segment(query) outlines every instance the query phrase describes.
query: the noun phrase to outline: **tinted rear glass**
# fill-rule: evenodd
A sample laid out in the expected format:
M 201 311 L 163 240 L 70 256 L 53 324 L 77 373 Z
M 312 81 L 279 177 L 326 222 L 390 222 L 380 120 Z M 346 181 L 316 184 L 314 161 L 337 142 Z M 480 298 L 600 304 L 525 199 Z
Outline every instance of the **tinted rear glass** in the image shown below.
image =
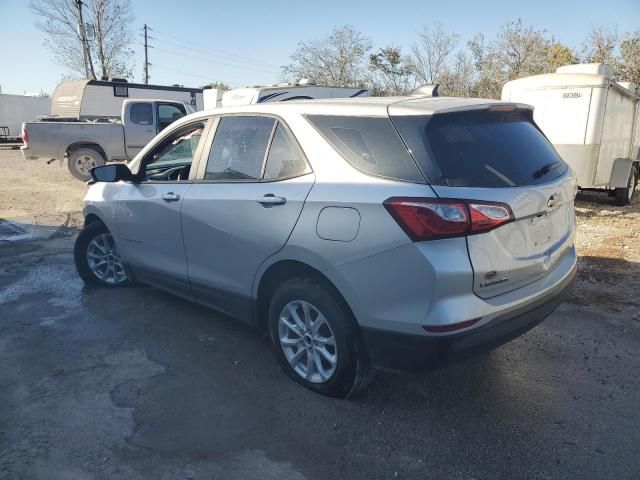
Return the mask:
M 354 167 L 368 174 L 413 182 L 424 183 L 425 180 L 388 118 L 384 117 L 362 117 L 328 116 L 311 115 L 307 117 L 311 122 L 343 157 Z
M 548 182 L 564 174 L 568 168 L 545 137 L 532 122 L 528 111 L 512 111 L 506 112 L 481 110 L 421 116 L 391 116 L 392 120 L 428 179 L 432 185 L 493 188 L 525 186 Z

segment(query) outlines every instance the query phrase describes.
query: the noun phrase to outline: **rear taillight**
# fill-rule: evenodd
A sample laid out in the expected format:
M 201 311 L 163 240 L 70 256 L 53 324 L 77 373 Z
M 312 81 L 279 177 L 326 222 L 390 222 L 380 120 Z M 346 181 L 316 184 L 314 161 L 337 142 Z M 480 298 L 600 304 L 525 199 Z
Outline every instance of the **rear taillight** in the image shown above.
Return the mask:
M 465 236 L 489 231 L 514 220 L 514 216 L 509 206 L 503 203 L 470 200 L 450 199 L 406 198 L 394 197 L 384 201 L 385 207 L 410 238 L 415 241 L 421 241 Z
M 29 139 L 28 134 L 26 128 L 26 126 L 23 122 L 22 126 L 21 137 L 22 142 L 26 145 L 28 143 Z

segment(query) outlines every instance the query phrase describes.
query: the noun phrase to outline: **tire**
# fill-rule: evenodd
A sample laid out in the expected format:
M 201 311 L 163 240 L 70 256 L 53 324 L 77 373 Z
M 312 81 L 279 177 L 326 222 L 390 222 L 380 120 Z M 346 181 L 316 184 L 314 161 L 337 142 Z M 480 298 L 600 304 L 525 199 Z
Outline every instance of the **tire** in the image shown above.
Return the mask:
M 363 348 L 356 322 L 337 294 L 320 282 L 309 278 L 300 277 L 288 280 L 283 283 L 275 290 L 270 303 L 268 313 L 269 330 L 278 362 L 283 370 L 292 380 L 313 391 L 328 396 L 341 398 L 350 397 L 365 389 L 370 381 L 373 371 Z M 325 355 L 320 352 L 321 349 L 335 359 L 334 367 Z M 286 326 L 282 318 L 297 328 L 297 332 Z M 305 324 L 304 317 L 307 313 L 313 324 Z M 290 310 L 296 311 L 301 322 L 297 322 Z M 331 346 L 329 338 L 334 338 Z M 316 362 L 320 360 L 320 370 Z M 313 334 L 314 327 L 319 329 Z M 288 343 L 283 345 L 282 338 Z M 305 370 L 311 364 L 311 370 Z M 309 352 L 313 352 L 310 360 Z M 299 328 L 302 322 L 303 328 Z
M 112 237 L 105 225 L 100 222 L 93 222 L 85 227 L 77 237 L 74 247 L 74 260 L 77 272 L 83 281 L 88 285 L 114 287 L 130 284 L 130 280 L 122 264 Z M 98 247 L 103 245 L 103 251 Z M 106 264 L 100 264 L 103 260 Z
M 102 154 L 93 148 L 84 147 L 73 151 L 69 155 L 67 161 L 68 168 L 71 174 L 76 178 L 82 181 L 87 181 L 91 179 L 90 170 L 95 167 L 104 165 L 106 162 Z
M 615 205 L 624 206 L 630 204 L 638 181 L 638 173 L 636 165 L 633 165 L 630 172 L 628 182 L 626 188 L 615 188 Z

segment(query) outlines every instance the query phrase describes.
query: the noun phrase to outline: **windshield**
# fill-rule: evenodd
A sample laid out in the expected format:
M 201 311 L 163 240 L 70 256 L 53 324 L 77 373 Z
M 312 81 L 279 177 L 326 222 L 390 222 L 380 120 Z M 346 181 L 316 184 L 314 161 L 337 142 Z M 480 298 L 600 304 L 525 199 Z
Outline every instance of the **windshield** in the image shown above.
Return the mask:
M 567 167 L 549 142 L 532 121 L 528 111 L 497 111 L 475 110 L 460 112 L 418 116 L 391 116 L 393 122 L 428 179 L 432 185 L 488 188 L 515 187 L 546 183 L 565 174 Z

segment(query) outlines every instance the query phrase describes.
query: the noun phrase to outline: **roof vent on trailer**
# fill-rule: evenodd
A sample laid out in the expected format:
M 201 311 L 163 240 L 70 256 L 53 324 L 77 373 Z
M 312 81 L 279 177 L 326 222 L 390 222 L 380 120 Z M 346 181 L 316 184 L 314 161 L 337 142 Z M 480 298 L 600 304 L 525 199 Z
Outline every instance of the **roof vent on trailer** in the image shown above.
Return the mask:
M 575 73 L 601 75 L 609 79 L 613 78 L 612 71 L 610 66 L 602 63 L 590 63 L 586 64 L 577 64 L 561 66 L 556 69 L 556 73 Z
M 301 86 L 313 85 L 317 85 L 317 81 L 315 79 L 307 78 L 300 78 L 296 83 L 296 85 Z
M 127 79 L 119 78 L 113 78 L 113 76 L 110 80 L 111 82 L 124 83 L 128 83 L 128 81 Z
M 411 92 L 411 96 L 431 97 L 435 97 L 439 96 L 439 90 L 438 92 L 439 84 L 428 84 L 422 85 L 418 87 Z

